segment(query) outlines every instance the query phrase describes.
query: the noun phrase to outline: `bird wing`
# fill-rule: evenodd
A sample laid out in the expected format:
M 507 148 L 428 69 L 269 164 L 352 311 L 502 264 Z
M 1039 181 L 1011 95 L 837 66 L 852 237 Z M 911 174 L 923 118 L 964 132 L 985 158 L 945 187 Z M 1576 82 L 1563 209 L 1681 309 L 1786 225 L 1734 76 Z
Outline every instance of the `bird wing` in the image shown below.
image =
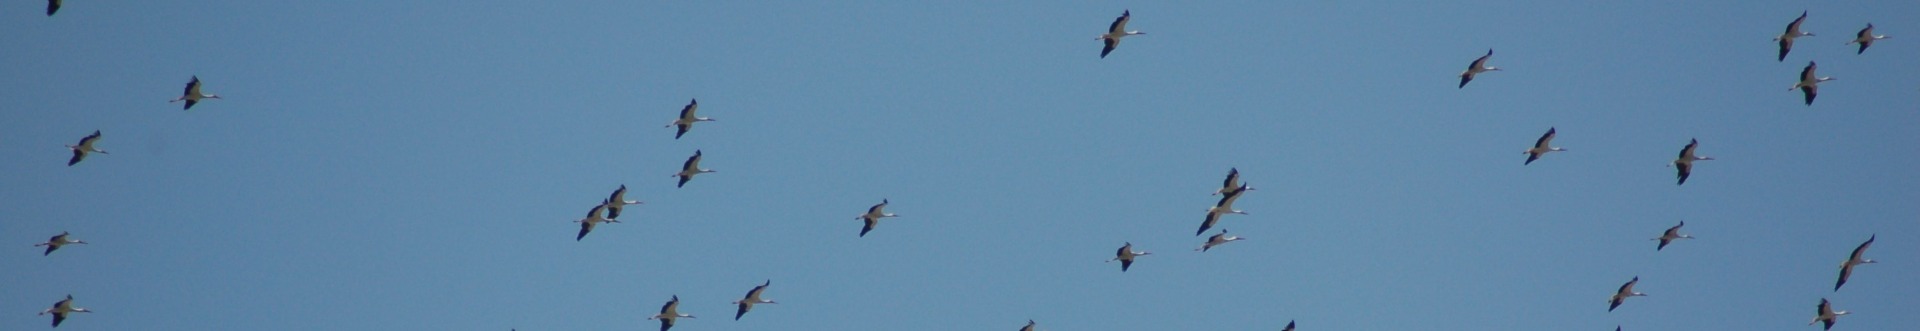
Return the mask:
M 698 164 L 703 156 L 703 152 L 700 150 L 696 150 L 696 153 L 685 161 L 683 164 L 683 171 L 698 171 Z
M 690 130 L 692 125 L 691 121 L 686 123 L 679 123 L 674 125 L 678 128 L 674 139 L 678 139 Z
M 581 222 L 581 227 L 576 236 L 576 242 L 584 238 L 584 236 L 591 232 L 595 226 L 596 222 Z
M 1695 140 L 1690 140 L 1689 144 L 1685 145 L 1679 155 L 1679 159 L 1690 160 L 1694 159 L 1694 151 L 1698 144 L 1697 139 L 1693 139 Z
M 1549 148 L 1550 142 L 1557 134 L 1557 128 L 1550 128 L 1550 130 L 1542 136 L 1536 140 L 1535 148 L 1541 149 L 1545 149 Z
M 674 324 L 674 318 L 668 317 L 670 318 L 659 318 L 661 324 L 660 331 L 668 331 Z
M 1103 58 L 1116 48 L 1120 40 L 1116 38 L 1108 37 L 1103 39 L 1105 45 L 1101 53 L 1100 57 Z
M 873 229 L 874 229 L 877 224 L 878 219 L 871 217 L 861 217 L 864 221 L 864 225 L 859 235 L 861 237 L 862 237 Z
M 687 120 L 689 121 L 695 119 L 695 114 L 698 106 L 697 99 L 694 99 L 680 111 L 679 116 L 680 120 Z
M 200 81 L 195 74 L 191 79 L 189 83 L 185 87 L 183 92 L 183 96 L 199 95 Z
M 1865 250 L 1868 249 L 1877 237 L 1877 234 L 1867 241 L 1862 243 L 1855 249 L 1851 255 L 1851 260 L 1860 260 Z
M 1195 236 L 1202 234 L 1214 226 L 1222 215 L 1222 213 L 1216 210 L 1210 210 L 1207 214 L 1203 222 L 1196 232 Z
M 87 153 L 80 149 L 75 149 L 72 151 L 72 155 L 67 165 L 71 166 L 76 164 L 84 159 Z
M 1133 259 L 1129 258 L 1121 260 L 1123 273 L 1130 269 L 1130 265 L 1133 263 Z
M 49 16 L 55 15 L 53 14 L 58 11 L 62 5 L 62 0 L 49 0 L 48 3 L 46 13 Z M 59 325 L 56 319 L 55 326 Z
M 1842 287 L 1849 279 L 1855 265 L 1849 262 L 1847 263 L 1843 263 L 1840 273 L 1834 288 L 1834 292 Z
M 1229 173 L 1222 184 L 1223 188 L 1230 190 L 1238 186 L 1237 182 L 1239 181 L 1240 172 L 1235 168 L 1231 168 Z
M 1130 9 L 1123 12 L 1123 15 L 1119 16 L 1110 26 L 1108 31 L 1110 34 L 1115 33 L 1125 33 L 1125 27 L 1130 18 Z
M 1804 85 L 1799 88 L 1803 94 L 1803 100 L 1806 105 L 1811 105 L 1816 98 L 1818 93 L 1817 89 L 1818 89 L 1817 85 Z
M 1807 12 L 1803 11 L 1803 14 L 1801 15 L 1793 21 L 1786 27 L 1785 34 L 1789 36 L 1794 36 L 1799 34 L 1800 26 L 1807 16 Z
M 737 304 L 738 307 L 736 313 L 735 320 L 738 320 L 746 313 L 751 309 L 752 305 L 749 301 L 743 301 Z
M 1793 45 L 1793 39 L 1783 38 L 1779 41 L 1778 54 L 1777 61 L 1784 61 L 1784 57 L 1789 53 Z

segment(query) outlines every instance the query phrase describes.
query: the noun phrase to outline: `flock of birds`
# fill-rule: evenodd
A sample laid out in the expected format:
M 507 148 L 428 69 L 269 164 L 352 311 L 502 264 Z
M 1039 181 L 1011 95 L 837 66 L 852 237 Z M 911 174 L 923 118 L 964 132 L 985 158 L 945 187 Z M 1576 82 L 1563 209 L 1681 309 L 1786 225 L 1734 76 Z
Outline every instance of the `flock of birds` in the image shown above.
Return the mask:
M 1233 207 L 1234 202 L 1253 188 L 1240 179 L 1241 172 L 1232 167 L 1218 190 L 1212 193 L 1221 197 L 1207 212 L 1195 235 L 1202 235 L 1214 228 L 1224 215 L 1248 213 Z M 592 206 L 585 217 L 575 222 L 580 224 L 575 241 L 582 240 L 601 223 L 618 223 L 624 207 L 644 202 L 626 199 L 627 186 L 621 185 L 602 201 Z M 1099 56 L 1104 59 L 1117 48 L 1123 38 L 1146 34 L 1140 31 L 1125 29 L 1132 15 L 1128 9 L 1111 23 L 1106 33 L 1096 38 L 1104 44 Z M 1714 158 L 1695 155 L 1699 142 L 1696 138 L 1686 144 L 1669 166 L 1676 169 L 1677 185 L 1683 185 L 1691 175 L 1695 162 Z M 1862 255 L 1877 238 L 1877 234 L 1857 246 L 1842 264 L 1834 288 L 1836 292 L 1845 284 L 1859 265 L 1876 262 Z M 666 127 L 676 128 L 674 139 L 679 139 L 688 133 L 696 123 L 715 120 L 695 115 L 700 103 L 696 99 L 690 101 Z M 1788 24 L 1784 33 L 1774 38 L 1779 43 L 1778 60 L 1784 61 L 1798 38 L 1815 35 L 1800 29 L 1808 14 L 1804 13 Z M 1806 105 L 1811 105 L 1818 93 L 1818 84 L 1834 79 L 1815 75 L 1816 64 L 1810 61 L 1792 88 L 1803 92 Z M 97 130 L 68 148 L 72 153 L 67 166 L 75 166 L 93 153 L 108 154 L 96 146 L 103 135 Z M 772 284 L 770 279 L 748 291 L 742 299 L 732 302 L 738 307 L 733 319 L 738 320 L 758 304 L 776 304 L 774 300 L 763 299 L 762 294 Z M 884 210 L 891 201 L 884 199 L 855 218 L 864 222 L 858 236 L 863 237 L 872 232 L 882 219 L 900 216 Z M 1524 153 L 1528 156 L 1522 165 L 1529 165 L 1550 153 L 1568 150 L 1550 145 L 1557 133 L 1557 128 L 1550 128 Z M 661 331 L 672 329 L 678 319 L 696 316 L 678 312 L 679 298 L 675 295 L 647 320 L 659 320 Z M 678 177 L 677 187 L 683 187 L 697 175 L 716 172 L 699 166 L 704 152 L 696 150 L 671 177 Z M 92 311 L 74 305 L 74 298 L 69 295 L 39 314 L 52 316 L 52 326 L 58 327 L 73 313 L 88 313 Z M 189 110 L 204 99 L 221 99 L 218 95 L 201 93 L 201 80 L 195 76 L 190 79 L 181 95 L 170 102 L 184 102 L 183 110 Z M 1502 69 L 1486 64 L 1494 53 L 1490 48 L 1486 54 L 1472 61 L 1460 77 L 1458 88 L 1462 88 L 1481 74 Z M 1824 323 L 1824 329 L 1830 329 L 1847 311 L 1833 309 L 1828 299 L 1821 298 L 1814 318 L 1809 324 Z M 1119 261 L 1121 272 L 1127 272 L 1138 258 L 1153 253 L 1136 250 L 1131 242 L 1125 242 L 1108 262 Z M 1618 288 L 1609 300 L 1608 312 L 1620 307 L 1628 298 L 1647 295 L 1633 289 L 1641 279 L 1637 275 Z M 63 232 L 34 247 L 46 247 L 42 255 L 49 255 L 63 246 L 88 243 Z M 1878 41 L 1889 37 L 1873 34 L 1874 27 L 1870 22 L 1847 45 L 1858 45 L 1857 55 Z M 1195 251 L 1204 252 L 1224 244 L 1245 239 L 1223 229 L 1205 240 Z M 1686 224 L 1682 221 L 1651 240 L 1659 241 L 1656 250 L 1662 250 L 1676 240 L 1695 238 L 1678 232 Z M 62 0 L 48 0 L 47 15 L 51 16 L 61 8 Z M 1037 324 L 1030 319 L 1020 331 L 1034 331 Z M 1291 320 L 1283 330 L 1294 331 L 1295 324 Z

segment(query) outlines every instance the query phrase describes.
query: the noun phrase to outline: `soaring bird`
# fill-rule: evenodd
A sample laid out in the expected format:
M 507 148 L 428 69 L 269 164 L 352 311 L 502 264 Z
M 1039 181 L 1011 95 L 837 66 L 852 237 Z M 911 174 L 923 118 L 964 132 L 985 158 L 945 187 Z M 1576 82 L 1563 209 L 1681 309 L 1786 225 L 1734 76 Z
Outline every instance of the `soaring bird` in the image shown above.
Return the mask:
M 688 132 L 695 122 L 711 121 L 715 120 L 707 117 L 696 117 L 695 113 L 698 107 L 697 99 L 694 99 L 681 110 L 678 117 L 666 127 L 678 127 L 675 139 L 679 139 L 683 135 Z
M 1035 331 L 1035 329 L 1036 323 L 1032 320 L 1030 319 L 1028 323 L 1023 327 L 1019 330 L 1022 331 Z
M 625 200 L 624 195 L 627 191 L 627 187 L 623 184 L 606 199 L 603 203 L 607 210 L 606 215 L 606 219 L 617 219 L 625 205 L 642 204 L 644 202 L 633 200 Z
M 1130 242 L 1126 242 L 1116 253 L 1116 257 L 1106 262 L 1120 261 L 1122 266 L 1122 271 L 1124 272 L 1128 270 L 1136 257 L 1147 255 L 1151 255 L 1152 253 L 1144 251 L 1133 251 L 1132 246 Z
M 59 10 L 62 5 L 62 0 L 48 0 L 48 3 L 46 13 L 49 17 Z
M 1812 325 L 1816 323 L 1824 322 L 1824 330 L 1830 330 L 1832 326 L 1836 323 L 1839 316 L 1850 314 L 1846 311 L 1839 311 L 1833 310 L 1828 300 L 1823 298 L 1817 308 L 1817 316 L 1807 325 Z
M 680 301 L 675 294 L 671 300 L 662 306 L 659 314 L 649 317 L 648 320 L 660 320 L 661 326 L 659 331 L 667 331 L 674 325 L 677 318 L 696 318 L 695 316 L 687 314 L 682 314 L 677 312 L 677 307 Z
M 1295 329 L 1295 321 L 1291 320 L 1290 320 L 1289 324 L 1281 331 L 1294 331 Z
M 1530 155 L 1522 165 L 1530 165 L 1530 163 L 1540 158 L 1550 152 L 1554 152 L 1567 151 L 1563 148 L 1550 146 L 1551 141 L 1556 135 L 1556 128 L 1550 127 L 1549 131 L 1547 132 L 1538 139 L 1532 148 L 1527 149 L 1523 152 Z
M 182 110 L 188 110 L 196 104 L 202 99 L 222 99 L 217 95 L 201 93 L 201 83 L 196 74 L 186 86 L 182 96 L 169 102 L 185 101 L 185 105 Z
M 1239 187 L 1239 183 L 1240 172 L 1235 168 L 1230 168 L 1230 171 L 1223 183 L 1221 188 L 1211 195 L 1216 195 L 1228 193 L 1235 190 Z
M 1807 12 L 1803 10 L 1803 13 L 1786 27 L 1785 32 L 1773 39 L 1779 43 L 1778 60 L 1783 62 L 1785 57 L 1790 51 L 1796 38 L 1804 36 L 1812 36 L 1815 34 L 1801 31 L 1801 25 L 1807 17 Z
M 770 280 L 768 280 L 762 285 L 756 286 L 748 292 L 743 299 L 733 303 L 738 304 L 735 320 L 739 320 L 741 316 L 750 311 L 755 304 L 777 304 L 777 302 L 770 300 L 765 300 L 760 298 L 761 294 L 770 284 Z
M 1711 157 L 1700 157 L 1695 155 L 1695 151 L 1698 145 L 1697 139 L 1692 139 L 1683 149 L 1678 156 L 1670 165 L 1677 168 L 1677 173 L 1678 181 L 1676 185 L 1683 185 L 1690 176 L 1694 161 L 1711 160 L 1715 159 Z
M 1817 64 L 1811 60 L 1801 73 L 1799 80 L 1788 90 L 1800 89 L 1803 93 L 1805 104 L 1809 106 L 1818 95 L 1818 83 L 1834 80 L 1832 77 L 1818 77 L 1816 73 Z
M 1637 276 L 1628 282 L 1622 285 L 1610 299 L 1609 313 L 1619 306 L 1628 298 L 1634 296 L 1646 296 L 1646 294 L 1633 291 L 1633 287 L 1639 280 Z
M 1503 70 L 1497 67 L 1486 66 L 1487 61 L 1493 53 L 1491 48 L 1487 53 L 1470 63 L 1469 67 L 1459 75 L 1461 78 L 1458 88 L 1463 88 L 1469 82 L 1475 78 L 1478 74 L 1489 71 L 1498 71 Z
M 1885 39 L 1889 36 L 1881 35 L 1874 35 L 1873 32 L 1874 26 L 1869 22 L 1866 27 L 1856 33 L 1856 38 L 1847 42 L 1846 44 L 1859 44 L 1856 54 L 1861 54 L 1877 40 Z
M 1222 245 L 1234 241 L 1242 240 L 1245 238 L 1229 235 L 1227 230 L 1223 229 L 1221 233 L 1211 236 L 1200 248 L 1196 248 L 1195 251 L 1205 252 L 1216 246 Z
M 1656 248 L 1657 251 L 1661 250 L 1671 242 L 1677 239 L 1693 239 L 1693 236 L 1679 233 L 1679 229 L 1685 225 L 1684 221 L 1681 221 L 1678 225 L 1668 228 L 1660 237 L 1649 239 L 1652 240 L 1658 240 L 1659 242 Z
M 1877 263 L 1873 260 L 1862 257 L 1864 252 L 1872 244 L 1878 235 L 1874 235 L 1867 241 L 1862 243 L 1853 251 L 1848 260 L 1844 261 L 1839 276 L 1833 291 L 1839 290 L 1848 280 L 1855 266 L 1870 263 Z
M 1130 10 L 1127 10 L 1111 24 L 1108 32 L 1098 37 L 1097 40 L 1103 40 L 1105 45 L 1100 55 L 1103 58 L 1116 48 L 1122 38 L 1134 35 L 1142 35 L 1146 33 L 1139 31 L 1130 31 L 1126 30 L 1126 25 L 1130 19 Z
M 711 173 L 717 171 L 698 167 L 703 155 L 701 150 L 696 150 L 695 154 L 687 159 L 683 164 L 681 171 L 672 176 L 679 177 L 678 183 L 676 187 L 682 187 L 696 175 L 703 173 Z
M 101 131 L 97 130 L 94 133 L 81 139 L 77 145 L 66 145 L 72 152 L 72 156 L 67 165 L 71 166 L 80 162 L 91 152 L 105 154 L 109 154 L 108 152 L 95 148 L 94 145 L 102 136 Z
M 87 244 L 87 242 L 80 240 L 74 240 L 69 238 L 69 233 L 64 231 L 60 234 L 52 237 L 46 242 L 33 245 L 36 247 L 43 246 L 47 247 L 43 253 L 43 257 L 65 245 L 72 244 Z
M 1240 214 L 1244 215 L 1248 213 L 1240 210 L 1233 209 L 1232 204 L 1244 193 L 1253 189 L 1245 183 L 1243 183 L 1234 190 L 1226 193 L 1215 205 L 1207 210 L 1206 216 L 1195 235 L 1197 236 L 1202 234 L 1215 225 L 1221 217 L 1227 214 Z
M 859 235 L 861 238 L 873 229 L 882 218 L 891 217 L 898 217 L 898 214 L 884 212 L 884 208 L 890 203 L 887 199 L 883 199 L 883 202 L 872 206 L 863 214 L 855 218 L 864 221 L 864 226 Z
M 55 303 L 53 307 L 42 311 L 39 315 L 53 314 L 52 327 L 57 327 L 66 319 L 68 314 L 73 312 L 88 313 L 93 312 L 85 308 L 74 307 L 72 303 L 73 299 L 72 295 L 67 295 L 65 299 Z
M 601 217 L 602 213 L 606 208 L 606 204 L 593 206 L 585 218 L 574 222 L 582 224 L 575 241 L 581 240 L 586 235 L 591 232 L 597 223 L 617 223 L 620 221 Z

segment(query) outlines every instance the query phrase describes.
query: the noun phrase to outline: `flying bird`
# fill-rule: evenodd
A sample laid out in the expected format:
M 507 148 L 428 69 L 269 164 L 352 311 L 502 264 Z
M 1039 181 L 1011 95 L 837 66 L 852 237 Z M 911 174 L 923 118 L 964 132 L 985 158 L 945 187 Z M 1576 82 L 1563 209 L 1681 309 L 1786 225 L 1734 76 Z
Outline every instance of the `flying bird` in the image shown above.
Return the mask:
M 1788 90 L 1799 89 L 1803 92 L 1805 105 L 1810 106 L 1818 94 L 1818 89 L 1817 84 L 1835 79 L 1831 77 L 1817 77 L 1816 70 L 1817 66 L 1815 62 L 1810 61 L 1808 66 L 1805 67 L 1801 73 L 1799 80 Z
M 768 280 L 762 285 L 756 286 L 748 292 L 743 299 L 735 302 L 738 306 L 735 318 L 735 320 L 739 320 L 741 316 L 750 311 L 755 304 L 778 304 L 773 300 L 764 300 L 760 297 L 762 293 L 770 284 L 770 280 Z
M 80 162 L 91 152 L 94 153 L 108 154 L 108 152 L 98 149 L 94 147 L 95 143 L 102 137 L 101 131 L 97 130 L 94 133 L 81 139 L 77 145 L 66 145 L 72 152 L 72 156 L 67 165 L 71 166 Z
M 1240 172 L 1235 168 L 1230 168 L 1230 171 L 1223 183 L 1221 188 L 1211 195 L 1218 195 L 1228 193 L 1235 190 L 1239 187 L 1238 181 L 1239 183 Z
M 1036 323 L 1032 320 L 1030 319 L 1028 323 L 1023 327 L 1019 330 L 1022 331 L 1035 331 L 1035 329 Z
M 1462 88 L 1475 78 L 1478 74 L 1489 71 L 1498 71 L 1503 70 L 1497 67 L 1486 66 L 1486 62 L 1493 54 L 1493 50 L 1489 49 L 1487 53 L 1470 63 L 1469 67 L 1459 75 L 1461 78 L 1458 88 Z
M 1803 13 L 1786 27 L 1785 32 L 1772 40 L 1779 41 L 1778 60 L 1784 62 L 1784 58 L 1790 51 L 1796 38 L 1804 36 L 1812 36 L 1815 34 L 1801 31 L 1801 25 L 1807 17 L 1807 12 L 1803 10 Z
M 1122 271 L 1125 272 L 1129 269 L 1135 258 L 1139 256 L 1151 255 L 1152 253 L 1144 251 L 1133 251 L 1131 243 L 1127 241 L 1116 253 L 1116 257 L 1106 262 L 1120 261 L 1122 266 Z
M 1111 24 L 1108 32 L 1098 37 L 1097 40 L 1103 40 L 1105 45 L 1100 55 L 1103 58 L 1116 48 L 1122 38 L 1134 35 L 1142 35 L 1146 33 L 1139 31 L 1130 31 L 1126 30 L 1126 25 L 1130 19 L 1130 10 L 1127 10 Z
M 1874 241 L 1878 235 L 1874 235 L 1867 241 L 1862 243 L 1853 251 L 1848 260 L 1844 261 L 1839 276 L 1833 291 L 1837 291 L 1848 281 L 1855 266 L 1870 263 L 1876 263 L 1876 261 L 1869 259 L 1863 257 L 1863 254 Z
M 602 212 L 607 208 L 605 204 L 593 206 L 585 218 L 574 222 L 582 224 L 576 237 L 576 241 L 583 239 L 587 234 L 591 232 L 597 223 L 617 223 L 620 221 L 602 217 Z
M 1530 155 L 1522 165 L 1528 165 L 1546 154 L 1550 152 L 1554 152 L 1567 151 L 1563 148 L 1550 146 L 1551 141 L 1556 135 L 1556 128 L 1550 127 L 1549 131 L 1540 137 L 1536 142 L 1532 148 L 1528 149 L 1523 152 Z
M 59 10 L 62 5 L 62 0 L 48 0 L 47 8 L 46 13 L 48 17 L 52 16 Z
M 217 95 L 201 93 L 201 83 L 196 74 L 186 86 L 182 96 L 169 102 L 186 101 L 183 110 L 188 110 L 203 99 L 222 99 Z
M 677 307 L 680 301 L 675 294 L 671 300 L 662 306 L 659 314 L 649 317 L 648 320 L 660 320 L 661 326 L 659 331 L 667 331 L 674 325 L 677 318 L 696 318 L 695 316 L 687 314 L 682 314 L 677 312 Z
M 711 121 L 715 120 L 707 117 L 696 117 L 695 113 L 698 107 L 697 99 L 694 99 L 680 111 L 678 118 L 666 127 L 678 127 L 675 139 L 679 139 L 683 135 L 688 132 L 695 122 Z
M 606 199 L 602 202 L 606 209 L 606 219 L 617 219 L 625 205 L 643 204 L 643 202 L 632 200 L 625 200 L 624 195 L 627 191 L 627 187 L 623 184 Z
M 1690 176 L 1694 161 L 1709 160 L 1715 160 L 1711 157 L 1700 157 L 1695 155 L 1695 150 L 1698 144 L 1697 139 L 1693 139 L 1683 149 L 1677 158 L 1670 165 L 1677 168 L 1677 173 L 1678 181 L 1676 185 L 1683 185 Z
M 1248 213 L 1240 210 L 1233 209 L 1232 204 L 1244 193 L 1253 189 L 1245 183 L 1243 183 L 1234 190 L 1226 193 L 1214 206 L 1209 208 L 1203 223 L 1196 232 L 1196 236 L 1201 235 L 1216 224 L 1221 217 L 1227 214 L 1240 214 L 1244 215 Z
M 87 244 L 87 242 L 80 240 L 74 240 L 69 238 L 69 233 L 64 231 L 61 234 L 51 237 L 47 242 L 35 244 L 34 247 L 46 246 L 47 247 L 43 253 L 43 257 L 65 245 L 72 244 Z
M 52 327 L 58 327 L 66 319 L 68 314 L 73 312 L 88 313 L 93 312 L 85 308 L 74 307 L 72 303 L 73 299 L 72 295 L 67 295 L 65 299 L 55 303 L 53 307 L 42 311 L 39 315 L 53 314 Z
M 1677 239 L 1693 239 L 1693 236 L 1679 233 L 1679 229 L 1685 225 L 1684 221 L 1682 221 L 1677 225 L 1669 228 L 1659 237 L 1651 239 L 1649 240 L 1658 240 L 1659 244 L 1656 248 L 1657 251 L 1661 250 L 1671 242 Z
M 1242 240 L 1245 238 L 1229 235 L 1227 230 L 1223 229 L 1221 233 L 1211 236 L 1200 248 L 1196 248 L 1195 251 L 1205 252 L 1216 246 L 1222 245 L 1234 241 Z
M 1836 323 L 1839 316 L 1850 314 L 1846 311 L 1839 311 L 1833 310 L 1828 300 L 1823 298 L 1817 308 L 1817 316 L 1807 325 L 1812 325 L 1816 323 L 1824 322 L 1824 330 L 1830 330 L 1832 326 Z
M 1856 54 L 1861 54 L 1877 40 L 1885 39 L 1889 38 L 1884 35 L 1874 35 L 1873 32 L 1874 26 L 1870 23 L 1856 34 L 1856 38 L 1847 42 L 1848 45 L 1855 44 L 1859 44 Z
M 855 218 L 864 221 L 864 226 L 859 235 L 861 238 L 873 229 L 882 218 L 891 217 L 899 217 L 896 214 L 884 212 L 884 208 L 890 203 L 887 199 L 883 199 L 883 202 L 870 207 L 867 212 Z
M 696 153 L 685 161 L 681 171 L 672 176 L 679 177 L 678 183 L 676 187 L 682 187 L 696 175 L 703 173 L 711 173 L 717 171 L 698 167 L 699 163 L 703 155 L 701 150 L 696 150 Z
M 1633 287 L 1639 280 L 1637 276 L 1620 287 L 1610 300 L 1610 307 L 1608 311 L 1610 312 L 1622 304 L 1627 298 L 1635 296 L 1646 296 L 1646 294 L 1633 291 Z

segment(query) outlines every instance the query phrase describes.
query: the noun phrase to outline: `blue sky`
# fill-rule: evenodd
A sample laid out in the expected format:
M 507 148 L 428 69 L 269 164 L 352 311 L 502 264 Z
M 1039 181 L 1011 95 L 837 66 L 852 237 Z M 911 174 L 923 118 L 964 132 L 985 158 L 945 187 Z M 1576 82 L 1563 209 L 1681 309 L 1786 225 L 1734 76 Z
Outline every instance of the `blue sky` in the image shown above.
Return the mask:
M 1033 318 L 1045 330 L 1277 329 L 1294 319 L 1305 330 L 1467 329 L 1804 329 L 1820 297 L 1852 312 L 1835 330 L 1893 329 L 1919 324 L 1916 241 L 1920 236 L 1920 152 L 1910 144 L 1920 119 L 1919 3 L 1898 1 L 1528 2 L 1209 2 L 852 1 L 766 4 L 757 2 L 203 1 L 192 5 L 71 1 L 53 18 L 34 0 L 5 5 L 0 103 L 0 241 L 16 247 L 0 256 L 0 329 L 43 329 L 48 318 L 32 314 L 69 293 L 97 313 L 75 316 L 61 330 L 562 330 L 655 329 L 649 316 L 672 294 L 683 298 L 681 330 L 1014 330 Z M 1197 254 L 1193 234 L 1222 175 L 1235 166 L 1255 188 L 1219 226 L 1249 239 Z M 572 221 L 622 183 L 641 204 L 577 243 Z M 1834 78 L 1811 107 L 1787 89 L 1809 59 Z M 1126 8 L 1141 31 L 1103 60 L 1095 37 Z M 1689 138 L 1700 138 L 1702 161 L 1687 186 L 1675 186 L 1667 163 Z M 1811 32 L 1784 62 L 1774 61 L 1773 36 L 1804 9 Z M 1876 233 L 1880 238 L 1846 289 L 1831 291 L 1838 265 L 1855 245 Z M 184 111 L 167 102 L 193 74 L 224 98 Z M 677 141 L 664 125 L 692 97 L 713 118 Z M 108 152 L 69 168 L 62 147 L 97 129 Z M 1490 47 L 1501 70 L 1456 90 L 1457 73 Z M 1550 126 L 1566 151 L 1522 167 L 1524 149 Z M 769 278 L 768 304 L 733 322 L 731 301 Z M 897 214 L 862 239 L 855 216 L 883 198 Z M 697 149 L 714 172 L 676 189 L 670 176 Z M 1843 42 L 1870 21 L 1891 38 L 1858 56 Z M 1697 237 L 1656 253 L 1649 239 L 1682 219 Z M 63 230 L 90 242 L 44 257 L 31 245 Z M 1608 314 L 1604 300 L 1634 275 L 1647 294 Z M 1128 241 L 1149 252 L 1128 273 L 1103 260 Z

